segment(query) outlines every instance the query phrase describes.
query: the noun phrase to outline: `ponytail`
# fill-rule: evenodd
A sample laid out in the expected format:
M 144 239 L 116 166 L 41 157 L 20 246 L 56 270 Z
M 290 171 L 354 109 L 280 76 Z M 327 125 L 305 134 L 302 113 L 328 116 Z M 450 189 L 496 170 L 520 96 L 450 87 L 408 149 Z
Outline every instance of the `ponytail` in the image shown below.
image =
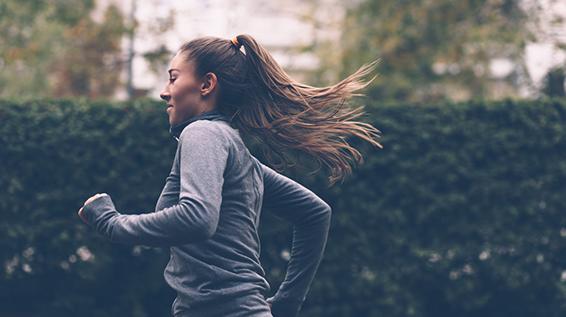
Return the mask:
M 195 59 L 202 72 L 213 71 L 218 76 L 221 95 L 219 103 L 220 110 L 232 116 L 236 126 L 267 147 L 262 152 L 275 169 L 294 164 L 288 155 L 287 150 L 298 151 L 307 154 L 317 162 L 319 169 L 322 164 L 330 170 L 329 182 L 331 186 L 338 180 L 343 179 L 352 172 L 352 163 L 360 164 L 364 161 L 361 153 L 346 141 L 346 137 L 358 137 L 379 148 L 384 148 L 378 141 L 381 132 L 371 124 L 354 120 L 365 114 L 363 106 L 355 107 L 348 102 L 352 97 L 364 95 L 356 92 L 366 87 L 375 79 L 377 75 L 366 81 L 365 77 L 373 72 L 380 59 L 364 65 L 355 72 L 337 84 L 325 87 L 315 87 L 300 83 L 294 80 L 282 69 L 269 52 L 248 34 L 243 34 L 228 40 L 211 37 L 196 39 L 184 45 L 181 49 L 189 51 L 189 58 Z M 273 155 L 279 158 L 279 162 L 275 162 Z

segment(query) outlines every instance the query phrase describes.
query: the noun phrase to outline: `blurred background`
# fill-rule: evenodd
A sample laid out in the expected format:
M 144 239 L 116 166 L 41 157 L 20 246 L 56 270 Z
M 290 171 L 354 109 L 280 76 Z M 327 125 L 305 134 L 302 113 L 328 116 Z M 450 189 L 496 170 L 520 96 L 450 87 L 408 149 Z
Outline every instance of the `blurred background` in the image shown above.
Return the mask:
M 375 149 L 357 139 L 348 140 L 364 154 L 365 161 L 342 184 L 326 187 L 328 173 L 306 174 L 308 162 L 283 172 L 313 190 L 333 207 L 333 221 L 326 252 L 300 316 L 372 317 L 383 316 L 566 316 L 566 203 L 563 198 L 566 181 L 566 0 L 271 0 L 226 0 L 192 1 L 170 0 L 70 0 L 60 1 L 0 0 L 0 264 L 0 317 L 47 316 L 168 316 L 175 294 L 164 282 L 162 272 L 169 258 L 169 249 L 111 244 L 82 223 L 76 213 L 87 198 L 98 192 L 109 192 L 121 213 L 151 212 L 172 164 L 176 143 L 169 135 L 167 116 L 158 94 L 167 82 L 167 63 L 183 42 L 206 35 L 228 38 L 245 33 L 255 36 L 294 79 L 317 87 L 337 83 L 366 63 L 380 57 L 376 78 L 357 101 L 367 109 L 365 120 L 381 130 L 383 149 Z M 285 269 L 291 254 L 292 226 L 265 212 L 261 223 L 262 261 L 274 293 L 285 275 Z M 259 145 L 246 139 L 251 151 L 260 159 Z
M 228 38 L 241 33 L 249 33 L 269 49 L 280 64 L 298 80 L 316 84 L 329 84 L 335 82 L 376 57 L 384 59 L 379 71 L 381 75 L 368 92 L 374 98 L 412 101 L 465 100 L 474 97 L 497 99 L 508 97 L 532 98 L 545 94 L 563 94 L 566 33 L 565 28 L 566 2 L 553 0 L 417 1 L 336 1 L 332 0 L 302 1 L 217 0 L 213 1 L 133 0 L 123 1 L 99 0 L 31 1 L 2 0 L 1 4 L 0 97 L 50 97 L 83 96 L 121 100 L 145 96 L 156 98 L 167 79 L 166 67 L 171 56 L 183 42 L 199 36 L 210 35 Z

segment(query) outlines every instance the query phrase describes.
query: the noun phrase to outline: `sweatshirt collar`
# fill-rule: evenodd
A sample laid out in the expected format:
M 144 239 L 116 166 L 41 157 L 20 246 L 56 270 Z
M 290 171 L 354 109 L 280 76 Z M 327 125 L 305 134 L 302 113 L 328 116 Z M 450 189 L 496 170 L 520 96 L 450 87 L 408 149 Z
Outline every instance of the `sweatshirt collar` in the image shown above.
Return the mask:
M 230 118 L 224 114 L 215 109 L 213 110 L 204 112 L 194 116 L 180 123 L 174 125 L 170 125 L 169 132 L 178 142 L 181 133 L 186 126 L 195 121 L 200 120 L 223 120 L 229 122 L 231 122 Z

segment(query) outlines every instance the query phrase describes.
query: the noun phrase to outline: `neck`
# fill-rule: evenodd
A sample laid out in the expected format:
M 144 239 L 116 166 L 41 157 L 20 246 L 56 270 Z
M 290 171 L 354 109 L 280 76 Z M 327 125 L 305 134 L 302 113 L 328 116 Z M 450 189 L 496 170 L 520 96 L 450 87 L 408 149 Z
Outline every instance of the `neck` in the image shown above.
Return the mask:
M 196 115 L 191 117 L 180 123 L 176 124 L 170 126 L 169 131 L 172 136 L 178 141 L 181 133 L 184 129 L 186 127 L 193 122 L 200 120 L 222 120 L 230 122 L 230 118 L 215 109 L 211 109 L 213 110 L 208 110 Z

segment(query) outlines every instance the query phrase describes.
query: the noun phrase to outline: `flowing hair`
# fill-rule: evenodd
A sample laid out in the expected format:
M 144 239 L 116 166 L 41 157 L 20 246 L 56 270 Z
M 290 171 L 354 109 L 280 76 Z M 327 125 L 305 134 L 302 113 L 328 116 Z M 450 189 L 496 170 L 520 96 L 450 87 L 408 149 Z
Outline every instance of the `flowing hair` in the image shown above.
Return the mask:
M 251 36 L 247 34 L 241 34 L 234 38 L 237 42 L 226 39 L 208 36 L 198 38 L 185 43 L 180 48 L 178 53 L 184 54 L 184 61 L 194 61 L 197 76 L 202 76 L 211 71 L 217 76 L 219 93 L 218 110 L 232 118 L 232 123 L 237 128 L 267 147 L 268 151 L 262 148 L 262 153 L 275 169 L 280 169 L 284 165 L 294 165 L 285 150 L 290 150 L 302 152 L 314 158 L 318 164 L 318 170 L 322 164 L 330 170 L 329 182 L 331 186 L 338 180 L 343 179 L 352 172 L 351 162 L 363 164 L 363 157 L 360 152 L 349 144 L 346 139 L 353 136 L 358 137 L 380 148 L 384 148 L 378 141 L 381 131 L 368 123 L 354 120 L 365 114 L 363 106 L 355 107 L 347 102 L 354 96 L 364 96 L 357 92 L 371 83 L 378 75 L 365 82 L 363 78 L 373 71 L 380 59 L 364 65 L 351 75 L 336 84 L 325 87 L 313 87 L 293 80 L 274 59 L 270 53 Z M 279 162 L 275 162 L 272 154 L 279 158 Z

